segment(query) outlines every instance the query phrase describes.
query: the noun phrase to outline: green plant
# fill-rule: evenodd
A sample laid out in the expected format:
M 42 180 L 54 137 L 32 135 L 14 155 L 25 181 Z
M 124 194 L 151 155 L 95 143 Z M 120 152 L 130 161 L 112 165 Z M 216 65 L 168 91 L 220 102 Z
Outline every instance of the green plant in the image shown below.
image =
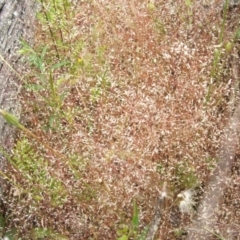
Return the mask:
M 219 43 L 221 44 L 223 41 L 224 32 L 225 30 L 227 17 L 229 4 L 229 0 L 225 0 L 224 2 L 223 11 L 223 19 L 221 25 L 219 37 Z
M 49 203 L 53 206 L 59 206 L 63 204 L 66 200 L 67 194 L 65 187 L 62 182 L 58 180 L 55 176 L 51 176 L 50 166 L 47 161 L 37 155 L 34 150 L 30 144 L 26 139 L 23 139 L 17 143 L 14 154 L 9 160 L 11 164 L 19 173 L 21 175 L 24 182 L 25 189 L 18 189 L 19 194 L 23 195 L 27 193 L 31 196 L 32 200 L 35 201 L 36 206 L 42 201 L 45 199 L 49 199 Z
M 48 105 L 52 106 L 53 109 L 59 109 L 62 105 L 63 100 L 64 98 L 64 94 L 61 94 L 58 89 L 62 83 L 60 82 L 61 76 L 57 75 L 58 79 L 54 79 L 54 71 L 56 71 L 60 68 L 69 64 L 69 63 L 65 61 L 52 64 L 46 56 L 48 50 L 48 46 L 45 46 L 36 51 L 31 47 L 24 41 L 22 41 L 22 48 L 18 52 L 22 55 L 26 57 L 28 62 L 30 63 L 32 67 L 36 68 L 36 73 L 31 72 L 31 77 L 36 77 L 39 79 L 34 83 L 25 83 L 25 88 L 28 90 L 32 90 L 45 100 Z M 44 90 L 47 91 L 49 94 L 40 93 Z M 38 53 L 40 50 L 40 54 Z
M 184 1 L 187 8 L 188 15 L 189 21 L 188 19 L 190 25 L 192 22 L 192 17 L 193 13 L 192 9 L 193 1 L 191 0 L 186 0 Z
M 6 232 L 3 237 L 3 239 L 13 240 L 17 240 L 18 239 L 18 235 L 17 230 L 16 228 L 13 228 L 7 231 Z
M 138 240 L 144 240 L 146 237 L 148 231 L 148 227 L 145 227 L 141 232 L 140 229 L 139 215 L 139 211 L 136 200 L 135 198 L 133 201 L 133 210 L 132 219 L 130 225 L 123 224 L 119 225 L 118 229 L 117 230 L 117 236 L 120 236 L 116 239 L 119 240 L 127 240 L 131 239 Z
M 228 7 L 229 3 L 228 0 L 224 1 L 223 14 L 223 18 L 221 23 L 220 30 L 218 37 L 218 46 L 214 49 L 213 58 L 213 62 L 210 77 L 211 81 L 209 84 L 207 93 L 206 97 L 205 102 L 206 105 L 208 103 L 213 91 L 214 91 L 214 81 L 218 86 L 220 77 L 223 73 L 225 66 L 225 62 L 227 62 L 223 59 L 226 58 L 229 54 L 232 48 L 232 44 L 230 43 L 224 48 L 223 44 L 224 38 L 223 39 L 226 26 L 227 17 L 228 11 Z
M 175 170 L 175 179 L 174 184 L 177 189 L 188 189 L 196 187 L 199 183 L 198 184 L 198 179 L 195 173 L 195 171 L 193 167 L 186 161 L 182 161 L 177 164 Z
M 40 0 L 40 1 L 42 7 L 42 11 L 38 14 L 38 18 L 42 23 L 48 27 L 49 32 L 55 52 L 57 57 L 60 62 L 62 55 L 60 50 L 64 50 L 62 51 L 65 52 L 65 42 L 64 37 L 65 34 L 69 35 L 69 31 L 67 28 L 67 18 L 69 21 L 68 14 L 69 12 L 70 14 L 69 7 L 71 6 L 69 1 L 67 0 L 56 0 L 48 1 Z
M 31 238 L 34 239 L 38 240 L 39 239 L 44 239 L 46 238 L 54 240 L 65 240 L 70 239 L 65 236 L 54 231 L 47 228 L 34 228 L 30 230 L 31 234 Z
M 174 173 L 172 177 L 170 182 L 171 190 L 172 191 L 176 193 L 180 190 L 187 189 L 189 189 L 197 187 L 199 184 L 199 180 L 196 174 L 194 169 L 191 165 L 187 160 L 184 160 L 177 162 L 175 166 L 174 167 Z M 168 173 L 168 168 L 163 164 L 159 163 L 157 166 L 157 172 L 161 175 L 167 175 Z
M 103 72 L 96 76 L 97 80 L 96 85 L 90 89 L 90 101 L 94 103 L 98 101 L 105 93 L 106 95 L 106 91 L 111 87 L 111 83 L 110 82 L 107 78 L 107 70 L 106 70 Z
M 19 207 L 19 211 L 6 216 L 7 217 L 2 220 L 8 224 L 12 222 L 12 218 L 17 216 L 21 218 L 30 213 L 35 212 L 34 219 L 41 219 L 42 215 L 42 206 L 47 205 L 52 208 L 57 208 L 62 206 L 66 203 L 68 196 L 68 192 L 62 182 L 53 174 L 47 160 L 46 162 L 42 156 L 41 158 L 27 139 L 23 138 L 17 142 L 14 151 L 11 156 L 5 154 L 10 165 L 7 173 L 1 172 L 2 177 L 7 180 L 11 187 L 11 191 L 14 191 L 13 197 L 10 203 L 4 201 L 4 204 L 12 204 L 16 201 Z M 43 235 L 52 239 L 67 239 L 63 235 L 45 228 L 44 230 L 39 228 L 32 228 L 29 233 L 32 239 L 41 239 Z M 18 229 L 13 226 L 7 228 L 4 223 L 4 232 L 3 236 L 13 240 L 15 239 L 19 239 L 20 229 Z M 14 172 L 16 179 L 11 177 Z

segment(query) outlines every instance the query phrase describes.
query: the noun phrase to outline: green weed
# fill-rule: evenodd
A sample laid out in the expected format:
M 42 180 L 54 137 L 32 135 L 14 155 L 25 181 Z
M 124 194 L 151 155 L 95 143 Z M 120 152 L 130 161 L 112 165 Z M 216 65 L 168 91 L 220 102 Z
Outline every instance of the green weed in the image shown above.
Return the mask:
M 68 17 L 72 17 L 67 15 L 70 11 L 68 11 L 70 7 L 71 6 L 69 1 L 67 0 L 56 0 L 48 1 L 40 0 L 41 5 L 42 7 L 42 11 L 38 14 L 38 18 L 42 24 L 47 26 L 49 31 L 50 37 L 52 41 L 53 47 L 55 51 L 58 60 L 61 61 L 61 56 L 62 56 L 61 52 L 65 53 L 65 42 L 64 35 L 69 35 L 69 29 L 68 31 L 67 21 Z
M 21 175 L 24 182 L 24 192 L 22 189 L 18 189 L 20 195 L 19 196 L 21 199 L 21 196 L 26 194 L 30 195 L 32 200 L 35 201 L 36 206 L 40 202 L 44 200 L 49 199 L 49 203 L 53 206 L 59 206 L 63 204 L 66 200 L 67 192 L 63 184 L 56 177 L 52 176 L 49 170 L 49 163 L 42 158 L 37 155 L 32 147 L 26 139 L 23 139 L 17 143 L 14 154 L 11 158 L 10 162 L 13 167 L 18 170 L 19 174 Z
M 47 228 L 33 228 L 32 230 L 31 228 L 30 234 L 32 239 L 44 239 L 46 238 L 56 240 L 65 240 L 70 239 L 65 236 L 54 231 Z
M 229 6 L 228 0 L 224 1 L 223 14 L 223 18 L 221 23 L 220 30 L 218 37 L 218 46 L 214 49 L 213 58 L 213 63 L 210 76 L 210 81 L 208 88 L 205 104 L 207 104 L 209 101 L 213 91 L 214 91 L 215 87 L 214 88 L 215 84 L 219 86 L 219 81 L 224 72 L 224 70 L 226 67 L 226 57 L 229 56 L 229 52 L 230 54 L 232 48 L 232 44 L 230 43 L 226 45 L 225 50 L 224 47 L 224 37 L 223 39 L 226 26 L 227 17 L 228 13 L 228 4 Z
M 117 236 L 120 236 L 116 239 L 119 240 L 127 240 L 131 239 L 138 240 L 144 240 L 146 237 L 148 231 L 148 227 L 146 227 L 141 231 L 140 232 L 140 228 L 139 211 L 138 206 L 136 201 L 134 198 L 133 203 L 133 211 L 131 223 L 128 225 L 124 224 L 120 224 L 117 230 Z

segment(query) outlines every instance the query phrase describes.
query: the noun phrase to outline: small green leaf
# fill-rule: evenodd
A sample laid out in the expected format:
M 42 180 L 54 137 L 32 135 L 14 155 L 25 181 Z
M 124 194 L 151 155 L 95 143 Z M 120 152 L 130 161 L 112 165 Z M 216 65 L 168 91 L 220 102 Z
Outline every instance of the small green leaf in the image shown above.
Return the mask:
M 47 237 L 51 235 L 51 231 L 49 229 L 45 228 L 34 228 L 31 230 L 31 234 L 34 239 L 39 239 Z
M 51 68 L 52 70 L 57 69 L 63 66 L 65 66 L 70 63 L 68 62 L 64 61 L 66 62 L 61 62 L 53 65 Z
M 185 3 L 187 7 L 190 7 L 192 4 L 193 3 L 192 0 L 185 0 Z
M 122 236 L 116 240 L 128 240 L 128 236 L 126 235 L 124 235 Z
M 118 230 L 117 231 L 117 235 L 120 236 L 121 236 L 128 233 L 129 229 L 129 227 L 128 226 L 123 224 L 124 225 L 120 225 Z
M 239 27 L 235 33 L 234 40 L 234 41 L 238 41 L 240 38 L 240 29 Z
M 227 42 L 227 44 L 225 46 L 226 52 L 227 54 L 231 53 L 231 52 L 233 48 L 233 44 L 231 42 Z
M 184 231 L 180 228 L 178 228 L 174 230 L 174 233 L 175 237 L 179 238 L 180 237 L 184 234 Z
M 141 233 L 141 235 L 140 235 L 138 240 L 145 240 L 146 239 L 149 228 L 149 226 L 146 226 Z
M 40 58 L 42 60 L 43 60 L 46 54 L 48 47 L 49 46 L 45 46 L 42 51 Z
M 26 83 L 25 88 L 33 91 L 39 91 L 45 89 L 45 87 L 41 85 L 37 84 L 27 84 Z
M 220 55 L 220 53 L 219 49 L 216 48 L 214 51 L 214 59 L 219 59 Z

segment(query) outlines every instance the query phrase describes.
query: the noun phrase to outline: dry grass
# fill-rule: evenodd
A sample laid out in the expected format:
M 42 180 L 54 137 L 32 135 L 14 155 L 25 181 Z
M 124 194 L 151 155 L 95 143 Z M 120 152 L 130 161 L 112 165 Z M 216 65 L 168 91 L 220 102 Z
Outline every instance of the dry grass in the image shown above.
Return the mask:
M 213 1 L 212 5 L 205 7 L 198 1 L 188 6 L 184 1 L 155 1 L 155 5 L 143 0 L 121 1 L 113 0 L 79 1 L 73 5 L 72 13 L 67 15 L 69 25 L 63 31 L 63 43 L 58 49 L 61 60 L 72 62 L 53 73 L 57 94 L 53 96 L 48 86 L 39 91 L 23 90 L 22 95 L 23 122 L 44 141 L 67 158 L 61 160 L 32 140 L 23 146 L 23 134 L 19 135 L 19 146 L 15 152 L 15 159 L 21 159 L 24 151 L 27 160 L 38 161 L 43 158 L 29 173 L 39 177 L 40 173 L 33 169 L 42 168 L 46 180 L 43 184 L 39 179 L 34 183 L 23 174 L 23 170 L 10 165 L 7 173 L 17 185 L 12 183 L 6 204 L 9 228 L 16 227 L 22 239 L 35 239 L 31 229 L 38 227 L 45 227 L 61 233 L 68 239 L 117 239 L 116 232 L 121 224 L 131 224 L 133 199 L 137 200 L 140 213 L 140 230 L 150 223 L 153 216 L 153 211 L 163 183 L 167 182 L 173 205 L 169 211 L 177 210 L 174 199 L 183 190 L 194 187 L 198 189 L 198 202 L 215 161 L 222 132 L 232 111 L 230 100 L 231 96 L 232 76 L 230 64 L 231 56 L 224 51 L 225 44 L 232 39 L 239 20 L 234 13 L 228 18 L 223 42 L 218 43 L 222 20 L 220 13 L 219 1 Z M 219 224 L 230 224 L 233 219 L 236 229 L 239 219 L 239 203 L 236 190 L 239 186 L 239 165 L 237 157 L 233 181 L 227 192 L 224 206 L 231 216 L 225 222 L 221 216 Z M 173 232 L 177 229 L 186 227 L 190 220 L 187 216 L 179 214 L 169 220 L 165 217 L 158 232 L 158 239 L 177 239 Z M 55 61 L 53 44 L 46 26 L 38 26 L 36 38 L 36 49 L 43 45 L 50 45 L 47 54 L 50 64 Z M 62 201 L 53 203 L 50 187 L 52 177 L 61 186 L 56 193 Z M 38 71 L 31 69 L 26 76 L 27 83 L 40 84 L 40 80 L 32 73 Z M 220 61 L 213 73 L 214 51 L 217 47 L 222 54 Z M 34 199 L 33 185 L 41 190 L 39 199 Z M 25 149 L 28 144 L 36 154 L 31 156 Z

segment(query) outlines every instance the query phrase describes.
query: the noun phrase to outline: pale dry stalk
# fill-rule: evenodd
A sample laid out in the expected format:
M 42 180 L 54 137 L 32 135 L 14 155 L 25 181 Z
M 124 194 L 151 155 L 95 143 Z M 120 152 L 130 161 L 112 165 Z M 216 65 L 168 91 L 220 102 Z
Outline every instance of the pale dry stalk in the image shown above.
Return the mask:
M 163 214 L 166 209 L 165 204 L 167 199 L 169 198 L 167 192 L 166 188 L 167 186 L 165 181 L 163 187 L 163 188 L 161 193 L 157 200 L 154 211 L 154 215 L 149 227 L 149 230 L 147 235 L 146 240 L 153 240 L 159 227 L 161 219 L 163 218 Z

